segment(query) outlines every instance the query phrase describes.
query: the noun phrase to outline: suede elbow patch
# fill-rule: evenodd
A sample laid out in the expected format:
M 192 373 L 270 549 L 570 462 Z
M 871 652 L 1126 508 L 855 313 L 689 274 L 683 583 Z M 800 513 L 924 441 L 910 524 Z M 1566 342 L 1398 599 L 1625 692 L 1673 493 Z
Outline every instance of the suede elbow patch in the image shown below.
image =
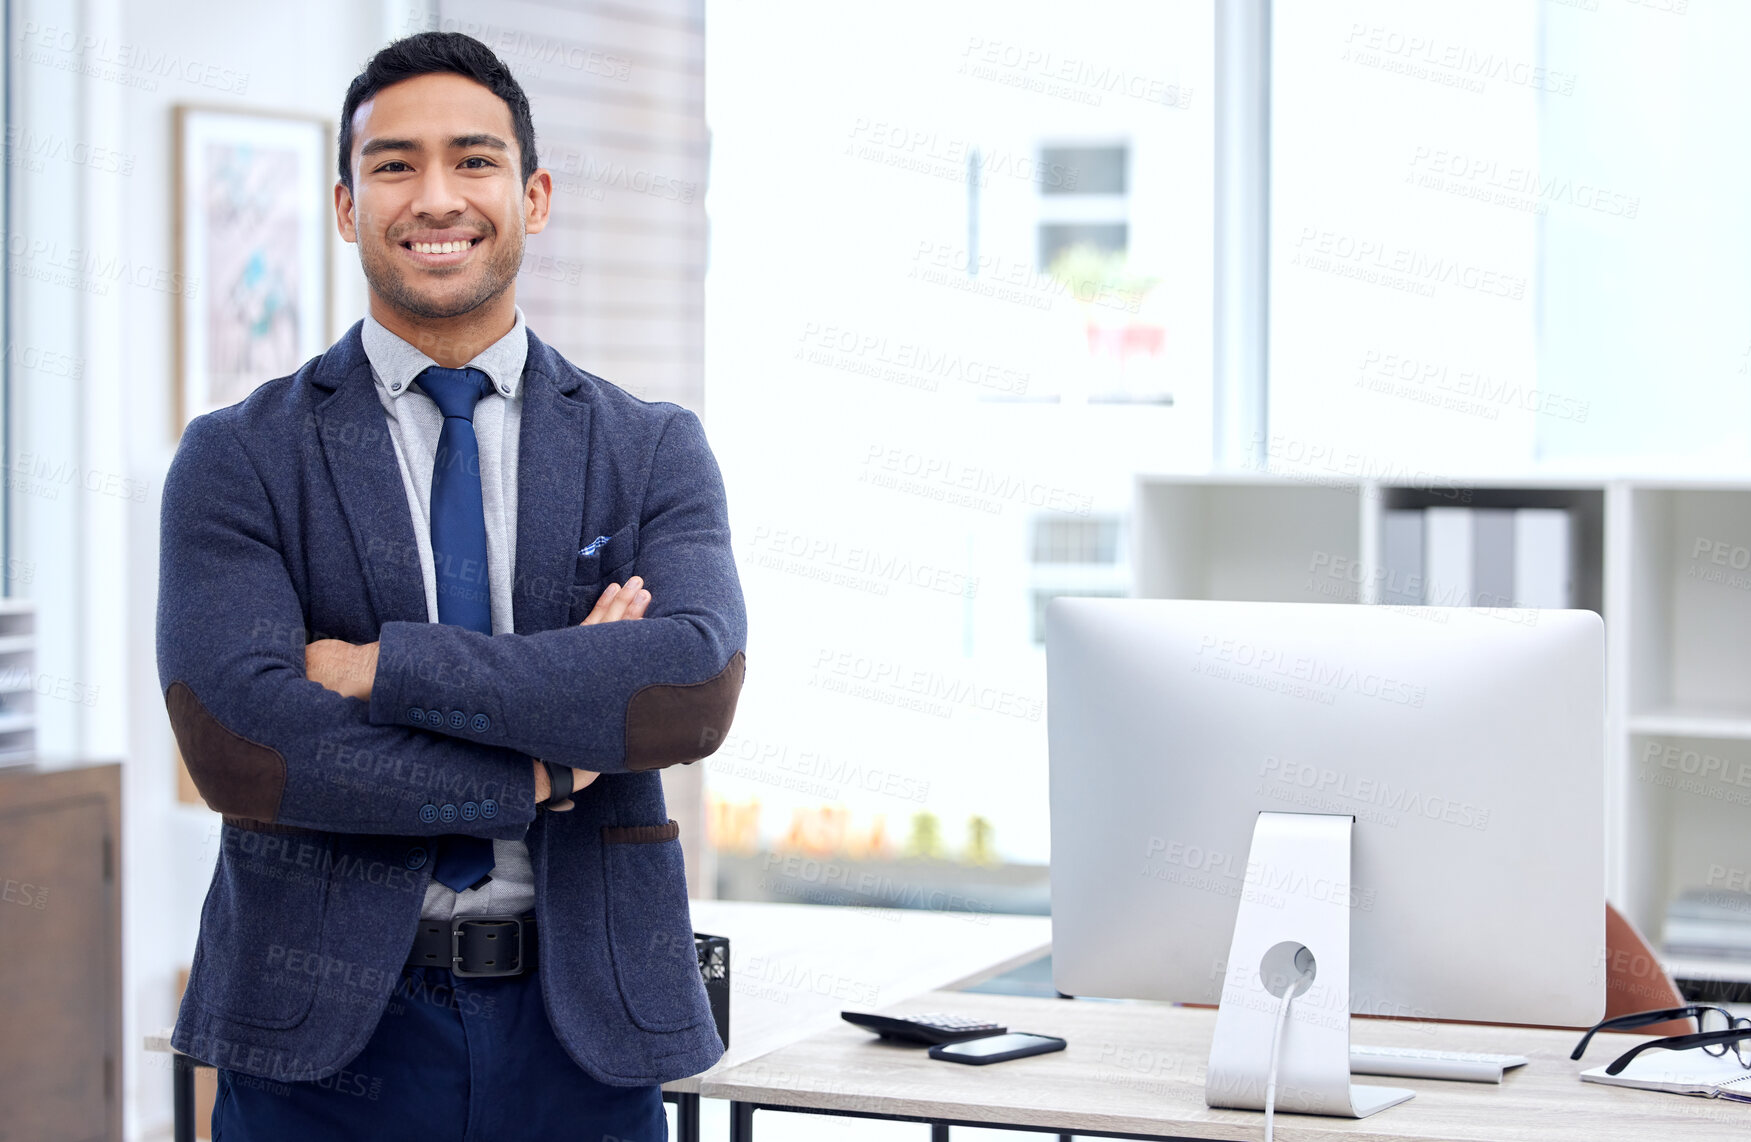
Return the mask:
M 641 771 L 700 760 L 716 751 L 730 728 L 745 673 L 745 654 L 737 650 L 723 670 L 709 680 L 689 685 L 649 685 L 639 690 L 628 703 L 625 727 L 626 763 L 628 770 Z
M 189 775 L 209 807 L 223 815 L 270 822 L 276 818 L 286 782 L 286 761 L 279 751 L 236 734 L 217 720 L 186 684 L 178 680 L 166 690 L 166 703 L 171 725 Z

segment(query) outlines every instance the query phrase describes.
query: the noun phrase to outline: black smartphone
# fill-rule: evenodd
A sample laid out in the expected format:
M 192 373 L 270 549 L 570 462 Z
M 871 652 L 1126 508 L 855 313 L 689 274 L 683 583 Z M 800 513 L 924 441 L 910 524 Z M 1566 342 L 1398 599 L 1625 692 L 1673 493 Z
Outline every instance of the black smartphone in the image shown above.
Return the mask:
M 1012 1032 L 934 1045 L 928 1049 L 931 1058 L 975 1065 L 982 1065 L 1062 1050 L 1067 1046 L 1066 1039 L 1027 1033 Z

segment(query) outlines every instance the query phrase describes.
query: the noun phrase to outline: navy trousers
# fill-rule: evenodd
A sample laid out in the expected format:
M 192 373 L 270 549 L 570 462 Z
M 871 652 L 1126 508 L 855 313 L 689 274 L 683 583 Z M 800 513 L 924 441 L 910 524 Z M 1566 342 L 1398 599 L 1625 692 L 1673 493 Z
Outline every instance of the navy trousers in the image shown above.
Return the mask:
M 395 1142 L 667 1142 L 668 1133 L 660 1086 L 622 1087 L 600 1084 L 577 1066 L 551 1031 L 536 973 L 500 978 L 456 978 L 444 968 L 407 966 L 374 1034 L 360 1054 L 335 1076 L 315 1082 L 275 1082 L 220 1068 L 212 1125 L 213 1142 L 310 1142 L 354 1139 Z

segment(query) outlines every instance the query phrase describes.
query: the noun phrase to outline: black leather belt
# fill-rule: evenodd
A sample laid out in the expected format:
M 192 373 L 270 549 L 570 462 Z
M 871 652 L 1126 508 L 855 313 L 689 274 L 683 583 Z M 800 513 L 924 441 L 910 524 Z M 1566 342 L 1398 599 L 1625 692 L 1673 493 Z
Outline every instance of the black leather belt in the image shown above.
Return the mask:
M 476 916 L 447 922 L 422 919 L 407 960 L 408 965 L 445 967 L 458 977 L 493 977 L 514 976 L 535 970 L 538 946 L 536 919 L 532 916 Z

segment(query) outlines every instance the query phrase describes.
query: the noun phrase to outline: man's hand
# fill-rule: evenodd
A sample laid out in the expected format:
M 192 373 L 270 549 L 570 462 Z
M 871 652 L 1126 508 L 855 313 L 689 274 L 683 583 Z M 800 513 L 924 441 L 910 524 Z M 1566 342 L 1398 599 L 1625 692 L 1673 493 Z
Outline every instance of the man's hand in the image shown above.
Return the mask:
M 629 579 L 623 588 L 618 584 L 611 583 L 603 592 L 591 612 L 579 625 L 590 625 L 627 619 L 635 620 L 643 617 L 651 599 L 651 593 L 643 588 L 643 578 L 635 575 Z
M 305 645 L 305 674 L 308 679 L 342 695 L 369 701 L 378 662 L 379 643 L 375 642 L 359 645 L 336 639 L 320 639 Z
M 652 597 L 648 590 L 644 590 L 642 577 L 632 576 L 624 586 L 612 583 L 605 589 L 590 613 L 579 625 L 594 625 L 608 622 L 637 620 L 643 617 Z M 540 805 L 551 796 L 551 785 L 544 763 L 533 759 L 536 804 Z M 573 767 L 573 796 L 596 779 L 599 773 Z M 570 798 L 548 806 L 549 811 L 565 811 L 575 807 Z

